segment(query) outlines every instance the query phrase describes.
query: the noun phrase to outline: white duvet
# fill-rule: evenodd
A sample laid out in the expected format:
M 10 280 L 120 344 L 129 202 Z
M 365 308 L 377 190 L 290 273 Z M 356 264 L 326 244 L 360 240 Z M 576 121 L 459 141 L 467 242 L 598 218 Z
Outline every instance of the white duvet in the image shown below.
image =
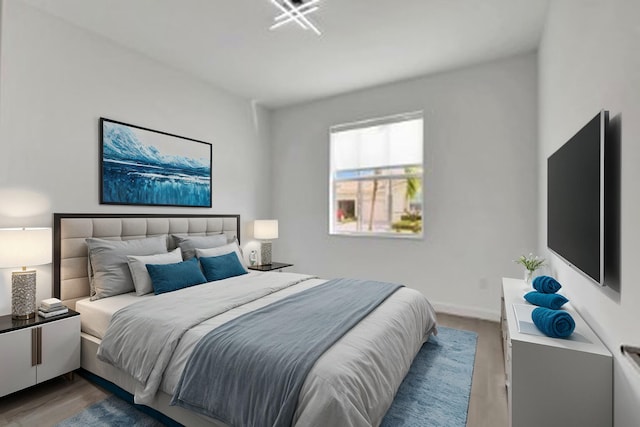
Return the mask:
M 294 423 L 298 426 L 375 426 L 379 425 L 421 345 L 435 330 L 435 313 L 428 301 L 419 291 L 402 287 L 332 346 L 316 363 L 307 376 L 299 397 Z M 185 331 L 178 331 L 180 339 L 160 367 L 156 365 L 146 383 L 142 382 L 136 391 L 136 403 L 149 402 L 158 387 L 172 396 L 190 353 L 198 340 L 211 330 L 224 323 L 243 314 L 326 281 L 294 273 L 254 272 L 249 274 L 206 285 L 194 287 L 188 292 L 176 291 L 173 299 L 169 293 L 143 299 L 157 301 L 159 310 L 171 310 L 171 300 L 186 301 L 183 294 L 193 293 L 193 306 L 204 306 L 202 290 L 219 306 L 225 308 L 220 314 L 205 320 Z M 269 287 L 267 295 L 253 301 L 242 303 L 246 289 Z M 129 360 L 119 367 L 135 377 L 136 365 L 145 361 Z M 131 305 L 147 309 L 150 303 Z M 148 339 L 149 331 L 137 331 L 147 335 L 138 342 Z M 162 333 L 152 339 L 164 340 Z

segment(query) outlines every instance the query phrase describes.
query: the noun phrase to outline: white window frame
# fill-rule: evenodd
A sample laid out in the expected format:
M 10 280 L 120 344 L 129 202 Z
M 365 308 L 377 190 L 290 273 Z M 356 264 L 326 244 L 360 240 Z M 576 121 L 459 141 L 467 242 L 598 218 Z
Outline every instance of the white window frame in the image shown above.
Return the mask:
M 412 112 L 388 116 L 332 126 L 329 133 L 329 235 L 336 236 L 375 237 L 410 239 L 424 239 L 424 191 L 420 191 L 419 203 L 421 208 L 422 224 L 420 233 L 405 233 L 393 231 L 352 231 L 336 230 L 337 215 L 336 192 L 336 183 L 334 167 L 332 135 L 338 132 L 366 128 L 418 119 L 422 120 L 423 131 L 422 136 L 422 146 L 421 173 L 412 174 L 394 174 L 384 175 L 380 178 L 388 181 L 416 177 L 420 179 L 421 187 L 424 188 L 424 173 L 425 169 L 424 148 L 424 114 L 422 110 Z M 346 178 L 345 181 L 371 181 L 370 176 Z M 359 203 L 362 193 L 358 190 L 355 201 L 356 207 Z M 395 168 L 394 165 L 387 165 L 386 168 Z M 375 168 L 366 168 L 362 170 L 370 170 Z M 407 164 L 395 167 L 406 167 Z M 359 208 L 355 207 L 357 213 Z

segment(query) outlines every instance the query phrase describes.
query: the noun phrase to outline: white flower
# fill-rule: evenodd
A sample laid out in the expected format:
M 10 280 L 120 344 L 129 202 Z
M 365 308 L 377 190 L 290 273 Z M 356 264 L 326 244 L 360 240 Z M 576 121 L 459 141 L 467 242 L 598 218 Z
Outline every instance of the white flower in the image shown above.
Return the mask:
M 524 266 L 528 270 L 532 272 L 536 270 L 541 267 L 545 263 L 545 259 L 535 256 L 531 253 L 527 256 L 521 255 L 518 259 L 513 261 Z

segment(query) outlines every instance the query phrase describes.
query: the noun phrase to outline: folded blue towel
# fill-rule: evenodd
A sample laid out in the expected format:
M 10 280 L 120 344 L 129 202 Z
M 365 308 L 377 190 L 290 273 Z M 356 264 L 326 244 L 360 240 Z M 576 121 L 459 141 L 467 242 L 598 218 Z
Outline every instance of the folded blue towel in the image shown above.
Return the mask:
M 568 312 L 561 310 L 553 310 L 542 307 L 538 307 L 532 311 L 532 319 L 537 328 L 547 336 L 557 338 L 565 338 L 572 334 L 575 328 L 575 321 Z
M 538 292 L 550 294 L 557 292 L 562 286 L 553 278 L 549 276 L 538 276 L 533 279 L 532 283 L 534 290 L 535 288 Z
M 555 310 L 559 309 L 569 300 L 561 294 L 548 294 L 532 291 L 524 295 L 525 299 L 532 304 L 539 306 L 549 308 Z

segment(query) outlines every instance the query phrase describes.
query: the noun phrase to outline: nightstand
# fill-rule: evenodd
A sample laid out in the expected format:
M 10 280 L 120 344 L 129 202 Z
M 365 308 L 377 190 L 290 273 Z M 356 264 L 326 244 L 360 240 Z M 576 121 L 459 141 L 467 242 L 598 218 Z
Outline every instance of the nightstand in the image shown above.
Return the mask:
M 249 266 L 248 269 L 258 271 L 273 271 L 277 270 L 280 271 L 284 268 L 290 267 L 294 265 L 293 264 L 274 262 L 270 263 L 272 264 L 262 265 Z
M 14 320 L 10 315 L 0 316 L 0 359 L 1 363 L 0 376 L 0 397 L 70 372 L 80 367 L 80 314 L 69 309 L 69 313 L 46 319 L 36 315 L 34 319 L 22 320 Z

